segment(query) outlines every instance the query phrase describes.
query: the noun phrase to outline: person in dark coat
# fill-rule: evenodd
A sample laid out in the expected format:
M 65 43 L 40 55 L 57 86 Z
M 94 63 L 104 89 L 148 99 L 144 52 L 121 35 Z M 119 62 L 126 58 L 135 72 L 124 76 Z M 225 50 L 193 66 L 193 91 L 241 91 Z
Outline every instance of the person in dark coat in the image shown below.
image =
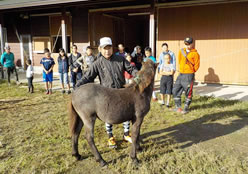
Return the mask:
M 99 76 L 100 82 L 100 84 L 106 87 L 113 88 L 123 88 L 125 84 L 125 80 L 124 73 L 126 71 L 135 77 L 135 76 L 138 71 L 135 67 L 130 65 L 130 61 L 129 63 L 124 57 L 113 54 L 112 40 L 108 37 L 104 37 L 100 39 L 100 49 L 99 49 L 101 53 L 100 55 L 95 62 L 91 65 L 82 78 L 77 84 L 76 87 L 78 87 L 84 84 L 88 83 L 93 82 L 96 77 Z M 117 147 L 116 144 L 112 131 L 112 125 L 107 123 L 106 122 L 106 127 L 109 138 L 108 143 L 109 147 L 113 148 Z M 129 121 L 123 123 L 124 129 L 124 135 L 123 137 L 125 141 L 132 142 L 131 137 L 129 133 L 130 123 Z

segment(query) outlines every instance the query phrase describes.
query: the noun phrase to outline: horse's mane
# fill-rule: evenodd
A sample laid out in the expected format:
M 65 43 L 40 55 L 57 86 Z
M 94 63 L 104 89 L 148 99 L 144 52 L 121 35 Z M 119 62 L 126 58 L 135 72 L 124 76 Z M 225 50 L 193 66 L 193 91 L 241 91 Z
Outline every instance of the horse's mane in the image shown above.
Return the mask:
M 137 90 L 141 93 L 143 92 L 145 88 L 149 86 L 152 82 L 154 78 L 156 69 L 156 65 L 154 64 L 152 60 L 148 59 L 147 61 L 142 63 L 142 68 L 137 74 L 135 78 L 134 78 L 132 83 L 126 86 L 126 88 L 134 88 L 132 89 Z

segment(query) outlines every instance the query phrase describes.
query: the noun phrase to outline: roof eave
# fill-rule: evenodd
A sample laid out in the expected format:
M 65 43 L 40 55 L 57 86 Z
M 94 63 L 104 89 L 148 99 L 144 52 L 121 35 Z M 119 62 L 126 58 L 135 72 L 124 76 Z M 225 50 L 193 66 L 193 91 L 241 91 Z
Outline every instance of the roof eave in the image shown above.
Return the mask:
M 47 1 L 39 1 L 35 2 L 19 3 L 9 4 L 0 6 L 0 10 L 5 10 L 9 9 L 22 8 L 30 7 L 43 6 L 47 5 L 62 4 L 76 2 L 80 2 L 87 1 L 89 0 L 51 0 Z

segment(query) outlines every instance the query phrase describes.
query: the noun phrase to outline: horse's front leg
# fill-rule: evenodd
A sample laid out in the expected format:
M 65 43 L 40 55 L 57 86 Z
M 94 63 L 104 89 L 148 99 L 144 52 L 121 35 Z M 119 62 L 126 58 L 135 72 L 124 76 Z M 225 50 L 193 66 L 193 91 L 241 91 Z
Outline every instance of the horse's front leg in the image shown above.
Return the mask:
M 130 156 L 133 161 L 133 162 L 137 163 L 139 162 L 136 155 L 136 152 L 139 148 L 140 150 L 139 140 L 138 140 L 140 133 L 140 128 L 143 121 L 143 118 L 139 117 L 137 118 L 134 120 L 133 119 L 132 134 L 132 147 L 131 151 Z

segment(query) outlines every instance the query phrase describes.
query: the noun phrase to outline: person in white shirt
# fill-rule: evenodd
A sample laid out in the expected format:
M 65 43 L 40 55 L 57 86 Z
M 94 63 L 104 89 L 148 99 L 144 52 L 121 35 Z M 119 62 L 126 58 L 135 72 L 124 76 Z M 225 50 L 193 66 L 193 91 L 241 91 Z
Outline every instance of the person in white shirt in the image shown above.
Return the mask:
M 31 66 L 31 61 L 29 58 L 26 62 L 26 63 L 28 66 L 26 72 L 26 77 L 28 81 L 28 92 L 33 93 L 34 91 L 33 82 L 33 78 L 34 72 L 32 64 Z
M 173 84 L 173 77 L 175 70 L 173 64 L 171 64 L 171 58 L 170 54 L 165 54 L 164 57 L 163 62 L 160 67 L 160 72 L 159 70 L 160 75 L 162 75 L 160 82 L 160 89 L 161 97 L 161 101 L 158 101 L 162 104 L 160 105 L 165 105 L 165 95 L 167 95 L 167 99 L 166 106 L 168 108 L 170 107 L 169 102 L 170 104 L 170 99 L 172 94 Z

